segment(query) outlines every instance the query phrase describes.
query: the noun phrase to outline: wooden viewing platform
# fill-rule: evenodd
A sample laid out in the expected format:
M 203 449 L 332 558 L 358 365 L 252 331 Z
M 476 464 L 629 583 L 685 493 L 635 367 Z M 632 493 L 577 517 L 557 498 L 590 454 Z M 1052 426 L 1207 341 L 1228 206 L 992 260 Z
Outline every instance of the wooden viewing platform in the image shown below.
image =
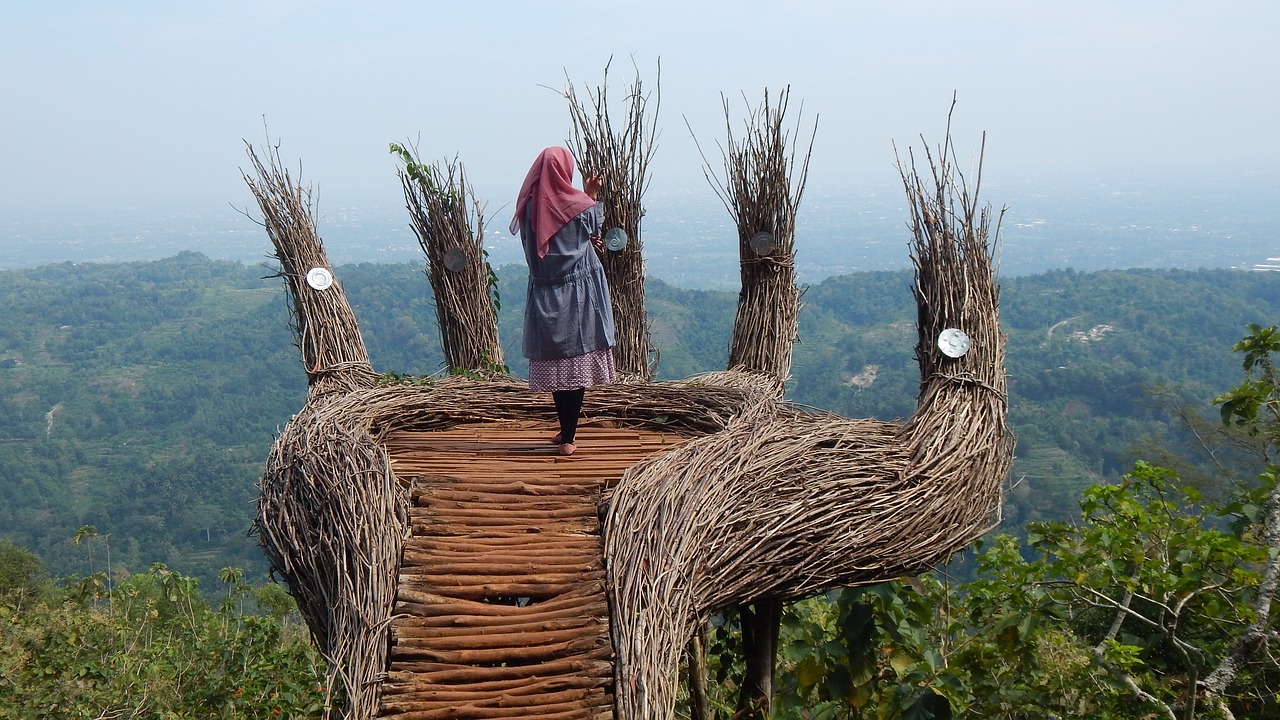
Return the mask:
M 671 449 L 682 437 L 646 430 L 583 426 L 578 430 L 576 455 L 562 458 L 550 440 L 557 428 L 547 422 L 467 424 L 444 431 L 394 433 L 385 442 L 396 475 L 410 484 L 412 531 L 404 546 L 391 636 L 388 673 L 378 716 L 403 720 L 514 718 L 565 720 L 613 717 L 614 668 L 598 514 L 601 493 L 644 456 Z

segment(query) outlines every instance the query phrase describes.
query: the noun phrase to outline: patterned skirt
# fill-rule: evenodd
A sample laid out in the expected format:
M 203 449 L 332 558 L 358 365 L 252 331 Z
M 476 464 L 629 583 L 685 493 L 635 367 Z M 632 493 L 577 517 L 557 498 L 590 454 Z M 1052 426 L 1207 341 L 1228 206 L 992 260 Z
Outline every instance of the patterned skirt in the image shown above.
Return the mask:
M 611 348 L 605 348 L 576 356 L 543 361 L 529 360 L 529 388 L 535 392 L 550 392 L 582 388 L 615 382 L 616 372 Z

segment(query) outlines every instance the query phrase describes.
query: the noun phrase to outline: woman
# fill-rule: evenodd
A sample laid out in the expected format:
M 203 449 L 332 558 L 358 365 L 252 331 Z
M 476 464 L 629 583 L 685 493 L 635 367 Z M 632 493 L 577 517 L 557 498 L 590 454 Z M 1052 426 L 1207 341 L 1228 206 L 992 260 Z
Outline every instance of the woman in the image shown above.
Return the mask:
M 519 230 L 529 269 L 529 278 L 522 353 L 529 359 L 529 387 L 536 392 L 552 392 L 561 431 L 553 438 L 563 456 L 575 453 L 576 429 L 586 387 L 613 382 L 616 376 L 611 348 L 615 345 L 615 330 L 606 277 L 595 248 L 599 246 L 603 216 L 602 205 L 595 201 L 601 185 L 598 173 L 584 179 L 584 192 L 573 187 L 574 161 L 569 151 L 561 146 L 544 149 L 533 164 L 520 190 L 510 228 L 513 234 Z

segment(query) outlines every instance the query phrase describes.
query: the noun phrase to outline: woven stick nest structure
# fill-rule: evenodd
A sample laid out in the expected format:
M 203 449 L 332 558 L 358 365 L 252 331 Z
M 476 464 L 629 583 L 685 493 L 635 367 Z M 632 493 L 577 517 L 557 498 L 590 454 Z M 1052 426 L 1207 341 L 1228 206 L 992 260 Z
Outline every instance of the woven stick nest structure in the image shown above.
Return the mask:
M 1011 465 L 1013 438 L 1006 425 L 1004 354 L 989 228 L 991 219 L 955 169 L 949 139 L 937 157 L 925 150 L 929 172 L 921 178 L 912 159 L 899 167 L 911 207 L 920 339 L 916 347 L 923 378 L 916 413 L 902 423 L 844 418 L 791 406 L 781 400 L 781 378 L 769 372 L 725 371 L 674 382 L 627 382 L 588 394 L 584 410 L 591 418 L 679 433 L 687 440 L 630 468 L 604 498 L 600 512 L 615 662 L 614 713 L 625 720 L 671 718 L 675 708 L 679 655 L 701 623 L 716 611 L 745 603 L 799 599 L 838 586 L 871 583 L 918 573 L 960 549 L 999 522 L 1001 487 Z M 383 442 L 390 433 L 513 419 L 554 421 L 550 397 L 531 393 L 517 378 L 452 376 L 426 385 L 380 384 L 367 363 L 355 319 L 340 293 L 296 281 L 311 266 L 327 267 L 305 196 L 279 168 L 275 153 L 264 166 L 249 148 L 258 179 L 248 178 L 290 289 L 310 391 L 306 404 L 281 433 L 265 466 L 255 530 L 274 570 L 287 584 L 329 664 L 330 686 L 344 688 L 339 716 L 362 720 L 377 715 L 402 545 L 408 532 L 406 483 L 393 473 Z M 936 338 L 946 328 L 962 329 L 973 342 L 965 354 L 941 353 Z
M 290 323 L 313 396 L 345 391 L 371 382 L 374 375 L 354 314 L 340 285 L 335 283 L 327 287 L 332 292 L 316 292 L 308 283 L 313 271 L 319 271 L 320 284 L 332 279 L 332 270 L 316 230 L 314 199 L 309 187 L 298 185 L 279 159 L 278 146 L 269 148 L 263 159 L 247 144 L 254 175 L 241 173 L 256 200 L 262 216 L 261 223 L 276 249 L 274 256 L 280 264 L 279 276 L 283 277 L 289 290 Z

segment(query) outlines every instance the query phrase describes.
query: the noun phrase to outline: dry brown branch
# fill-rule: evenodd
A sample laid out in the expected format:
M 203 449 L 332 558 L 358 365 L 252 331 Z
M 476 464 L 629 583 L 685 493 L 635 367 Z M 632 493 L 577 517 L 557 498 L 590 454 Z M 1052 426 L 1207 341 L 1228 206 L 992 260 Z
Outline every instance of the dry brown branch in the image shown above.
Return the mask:
M 656 352 L 652 347 L 644 299 L 645 269 L 642 238 L 643 196 L 649 180 L 648 166 L 654 152 L 657 133 L 655 124 L 661 101 L 661 67 L 659 62 L 654 94 L 645 91 L 639 72 L 624 101 L 623 126 L 616 129 L 609 113 L 607 64 L 603 84 L 588 94 L 587 103 L 579 99 L 571 81 L 563 93 L 568 102 L 573 128 L 569 143 L 584 177 L 594 172 L 600 173 L 602 180 L 600 199 L 604 205 L 604 225 L 606 229 L 621 228 L 629 238 L 626 247 L 620 251 L 605 251 L 601 256 L 609 284 L 618 342 L 614 350 L 615 361 L 622 375 L 642 380 L 651 380 L 656 369 Z
M 262 217 L 261 223 L 273 243 L 280 270 L 289 290 L 291 324 L 312 394 L 342 392 L 371 384 L 374 375 L 354 314 L 336 277 L 326 289 L 315 289 L 307 283 L 308 273 L 317 268 L 333 274 L 316 228 L 315 207 L 310 188 L 297 184 L 280 162 L 278 146 L 270 147 L 265 162 L 246 141 L 246 147 L 255 176 L 242 172 L 242 176 L 257 201 Z
M 432 286 L 446 364 L 450 372 L 464 370 L 482 373 L 506 371 L 497 326 L 496 275 L 487 261 L 487 253 L 483 248 L 484 226 L 483 210 L 466 178 L 462 164 L 457 159 L 425 165 L 419 161 L 416 147 L 392 144 L 392 152 L 399 156 L 404 165 L 398 171 L 412 226 L 427 259 L 426 273 Z
M 812 135 L 797 173 L 795 162 L 797 149 L 783 125 L 789 101 L 789 88 L 782 91 L 772 104 L 767 89 L 761 106 L 748 110 L 743 137 L 735 138 L 728 99 L 722 96 L 726 123 L 727 144 L 721 147 L 725 177 L 718 177 L 703 155 L 704 174 L 737 224 L 742 290 L 737 308 L 729 356 L 729 367 L 739 367 L 772 375 L 784 381 L 789 377 L 793 344 L 797 334 L 800 294 L 795 282 L 795 219 L 806 181 L 813 140 Z M 768 243 L 753 242 L 762 233 L 769 235 Z
M 784 383 L 789 377 L 793 347 L 797 333 L 801 294 L 796 285 L 794 261 L 795 219 L 807 176 L 812 137 L 797 177 L 793 178 L 795 151 L 783 126 L 790 92 L 785 89 L 772 107 L 767 89 L 761 107 L 749 110 L 744 138 L 735 138 L 728 101 L 723 98 L 728 146 L 722 148 L 725 176 L 722 180 L 706 165 L 703 171 L 736 222 L 742 284 L 729 353 L 729 366 L 767 373 Z M 780 605 L 767 603 L 759 607 L 739 607 L 746 669 L 738 705 L 751 718 L 767 716 L 772 698 L 772 682 L 776 660 L 775 645 L 781 614 Z
M 402 541 L 408 526 L 406 494 L 389 468 L 385 450 L 368 435 L 348 426 L 339 415 L 326 414 L 315 408 L 315 423 L 290 423 L 275 444 L 264 475 L 254 529 L 275 573 L 286 582 L 324 656 L 329 660 L 327 688 L 343 687 L 347 703 L 341 715 L 352 718 L 374 717 L 378 709 L 378 682 L 387 658 L 386 626 L 395 597 L 395 581 Z

